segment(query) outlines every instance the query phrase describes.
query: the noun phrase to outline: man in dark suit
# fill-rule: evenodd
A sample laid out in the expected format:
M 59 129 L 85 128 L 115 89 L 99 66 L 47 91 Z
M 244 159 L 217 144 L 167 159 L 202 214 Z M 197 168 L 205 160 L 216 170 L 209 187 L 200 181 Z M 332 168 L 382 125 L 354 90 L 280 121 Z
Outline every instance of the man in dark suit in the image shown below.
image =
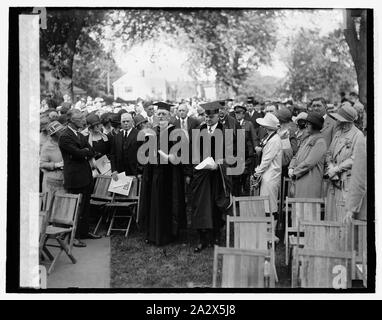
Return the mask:
M 237 155 L 237 130 L 241 128 L 240 125 L 237 120 L 229 115 L 229 110 L 225 102 L 226 101 L 219 101 L 220 105 L 219 112 L 219 123 L 223 125 L 222 126 L 223 134 L 225 134 L 225 130 L 229 129 L 233 130 L 233 155 Z M 236 176 L 232 177 L 232 183 L 233 185 L 232 190 L 232 194 L 235 196 L 239 196 L 241 187 L 240 184 L 240 178 L 239 176 Z
M 319 98 L 314 98 L 311 102 L 310 106 L 311 110 L 316 112 L 320 114 L 324 119 L 324 123 L 322 128 L 321 130 L 321 134 L 324 138 L 327 144 L 328 149 L 333 139 L 335 133 L 337 129 L 337 124 L 336 120 L 335 120 L 328 115 L 327 108 L 326 100 L 324 98 L 318 97 Z
M 254 172 L 255 158 L 255 148 L 259 143 L 256 131 L 251 121 L 244 119 L 247 108 L 244 106 L 237 105 L 234 109 L 235 110 L 236 118 L 239 123 L 241 128 L 245 130 L 245 169 L 243 174 L 238 177 L 239 181 L 240 189 L 240 195 L 246 196 L 250 196 L 250 175 Z
M 84 115 L 80 111 L 74 110 L 68 112 L 68 125 L 66 129 L 60 137 L 59 142 L 59 147 L 61 151 L 64 163 L 63 174 L 64 172 L 64 187 L 68 193 L 77 194 L 82 194 L 82 199 L 79 211 L 78 227 L 76 233 L 76 240 L 73 246 L 80 247 L 86 247 L 86 244 L 78 239 L 97 239 L 101 237 L 89 232 L 89 221 L 90 197 L 93 185 L 93 180 L 91 167 L 89 161 L 94 157 L 95 153 L 84 136 L 79 132 L 86 126 L 86 120 Z
M 245 120 L 247 120 L 251 121 L 255 129 L 258 130 L 259 126 L 257 122 L 256 121 L 257 118 L 263 118 L 265 113 L 261 112 L 261 108 L 259 102 L 257 101 L 252 97 L 248 97 L 246 106 L 248 111 L 246 112 L 245 116 Z
M 116 175 L 121 172 L 125 172 L 127 176 L 138 175 L 138 169 L 137 152 L 139 147 L 139 143 L 137 140 L 138 130 L 134 128 L 134 122 L 132 117 L 130 113 L 125 113 L 121 115 L 121 128 L 119 132 L 115 135 L 112 141 L 110 158 L 112 174 L 114 179 L 116 179 Z

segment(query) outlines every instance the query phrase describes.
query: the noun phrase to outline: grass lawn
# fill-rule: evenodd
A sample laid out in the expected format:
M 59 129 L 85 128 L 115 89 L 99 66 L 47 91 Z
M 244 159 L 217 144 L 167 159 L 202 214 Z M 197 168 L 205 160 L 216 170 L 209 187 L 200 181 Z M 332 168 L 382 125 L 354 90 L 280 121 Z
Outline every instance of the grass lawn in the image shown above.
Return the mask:
M 208 248 L 197 254 L 192 251 L 197 242 L 195 231 L 189 231 L 187 235 L 183 235 L 183 240 L 161 247 L 145 244 L 143 235 L 136 228 L 132 228 L 129 237 L 125 238 L 122 234 L 114 233 L 111 238 L 111 288 L 181 288 L 204 287 L 212 287 L 213 252 L 213 248 Z M 284 262 L 285 258 L 284 247 L 282 243 L 276 245 L 276 266 L 280 283 L 276 283 L 276 287 L 290 287 L 290 274 Z

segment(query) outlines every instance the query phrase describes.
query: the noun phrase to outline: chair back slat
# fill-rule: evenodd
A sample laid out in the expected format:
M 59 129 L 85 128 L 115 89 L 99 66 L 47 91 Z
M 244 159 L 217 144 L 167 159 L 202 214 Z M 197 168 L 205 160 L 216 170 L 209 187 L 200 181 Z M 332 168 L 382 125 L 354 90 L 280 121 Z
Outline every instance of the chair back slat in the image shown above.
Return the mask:
M 110 185 L 112 177 L 110 176 L 102 175 L 98 175 L 100 176 L 97 176 L 93 192 L 92 197 L 99 198 L 110 198 L 112 197 L 112 193 L 108 191 L 108 189 Z
M 298 254 L 298 258 L 300 262 L 299 274 L 300 274 L 301 287 L 306 288 L 335 288 L 333 289 L 347 288 L 351 287 L 352 267 L 352 263 L 353 255 L 349 252 L 332 252 L 307 250 L 299 250 Z
M 291 214 L 291 223 L 288 228 L 298 228 L 298 221 L 302 220 L 311 221 L 321 221 L 321 216 L 322 208 L 325 203 L 323 199 L 296 198 L 288 198 L 287 196 L 286 201 L 287 209 Z M 291 206 L 291 210 L 289 209 Z
M 267 252 L 259 250 L 245 250 L 229 248 L 223 248 L 215 247 L 214 258 L 214 264 L 213 285 L 214 287 L 243 288 L 264 288 L 265 284 L 264 279 L 264 269 Z M 219 281 L 220 285 L 217 285 L 218 260 L 221 256 L 221 281 Z
M 342 251 L 346 251 L 350 250 L 349 245 L 349 230 L 346 225 L 334 222 L 322 221 L 318 222 L 310 221 L 300 221 L 299 229 L 299 233 L 304 231 L 304 248 L 307 249 L 322 250 L 330 252 Z
M 75 222 L 75 216 L 78 210 L 79 204 L 81 197 L 81 195 L 70 194 L 56 193 L 53 202 L 50 217 L 50 222 L 53 224 L 60 224 L 69 226 L 73 226 Z
M 234 216 L 247 217 L 265 217 L 265 204 L 267 201 L 269 206 L 269 196 L 252 196 L 248 197 L 234 197 L 233 202 Z M 239 211 L 237 211 L 237 203 L 238 205 Z

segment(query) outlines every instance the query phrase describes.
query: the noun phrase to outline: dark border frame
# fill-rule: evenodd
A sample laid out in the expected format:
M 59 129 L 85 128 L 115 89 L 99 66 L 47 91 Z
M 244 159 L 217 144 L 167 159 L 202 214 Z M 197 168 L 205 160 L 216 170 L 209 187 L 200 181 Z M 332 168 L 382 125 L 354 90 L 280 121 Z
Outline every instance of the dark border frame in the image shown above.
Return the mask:
M 20 128 L 19 117 L 20 113 L 19 84 L 19 40 L 18 15 L 23 14 L 31 14 L 33 7 L 14 7 L 9 9 L 9 23 L 8 102 L 8 138 L 8 148 L 7 211 L 6 280 L 6 293 L 13 293 L 248 293 L 361 293 L 375 293 L 376 254 L 375 241 L 375 223 L 369 223 L 367 228 L 368 238 L 368 288 L 357 288 L 344 290 L 326 289 L 277 288 L 273 289 L 244 289 L 184 288 L 173 288 L 153 289 L 149 288 L 113 289 L 83 289 L 77 288 L 55 289 L 36 289 L 20 288 L 19 283 L 20 257 L 20 150 L 19 142 L 20 138 Z M 367 166 L 368 179 L 367 183 L 368 193 L 368 221 L 375 221 L 375 171 L 374 148 L 375 143 L 374 130 L 374 32 L 367 32 L 367 58 L 368 64 L 367 85 L 368 107 L 367 118 L 369 137 L 367 144 L 368 161 Z M 148 7 L 131 8 L 127 7 L 72 7 L 68 8 L 56 7 L 46 7 L 50 9 L 60 10 L 73 9 L 83 10 L 110 9 L 135 9 L 140 10 L 145 9 L 176 10 L 199 9 L 221 9 L 240 10 L 244 9 L 295 10 L 299 9 L 308 10 L 332 10 L 325 8 L 284 8 L 280 7 L 270 8 L 251 8 L 243 7 L 237 8 L 215 7 L 162 7 L 158 8 Z M 374 9 L 367 9 L 367 30 L 374 30 Z M 12 176 L 12 180 L 8 177 Z

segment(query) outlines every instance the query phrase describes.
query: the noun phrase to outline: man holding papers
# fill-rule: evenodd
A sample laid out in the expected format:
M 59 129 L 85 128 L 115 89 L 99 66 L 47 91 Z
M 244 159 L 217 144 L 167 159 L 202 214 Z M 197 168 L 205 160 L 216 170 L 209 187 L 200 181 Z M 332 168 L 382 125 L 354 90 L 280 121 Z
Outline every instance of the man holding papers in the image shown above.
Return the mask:
M 223 216 L 228 206 L 226 202 L 229 197 L 231 184 L 225 173 L 225 165 L 223 164 L 224 146 L 223 126 L 219 121 L 219 112 L 220 104 L 217 102 L 206 103 L 201 105 L 205 110 L 206 114 L 206 122 L 199 127 L 200 131 L 199 139 L 200 145 L 195 147 L 194 154 L 199 153 L 202 162 L 194 168 L 193 172 L 192 191 L 193 196 L 192 207 L 192 227 L 198 230 L 199 239 L 198 243 L 194 250 L 195 254 L 199 252 L 209 245 L 214 243 L 218 244 L 220 236 L 220 230 L 223 224 Z M 206 140 L 210 138 L 211 143 L 209 148 Z

